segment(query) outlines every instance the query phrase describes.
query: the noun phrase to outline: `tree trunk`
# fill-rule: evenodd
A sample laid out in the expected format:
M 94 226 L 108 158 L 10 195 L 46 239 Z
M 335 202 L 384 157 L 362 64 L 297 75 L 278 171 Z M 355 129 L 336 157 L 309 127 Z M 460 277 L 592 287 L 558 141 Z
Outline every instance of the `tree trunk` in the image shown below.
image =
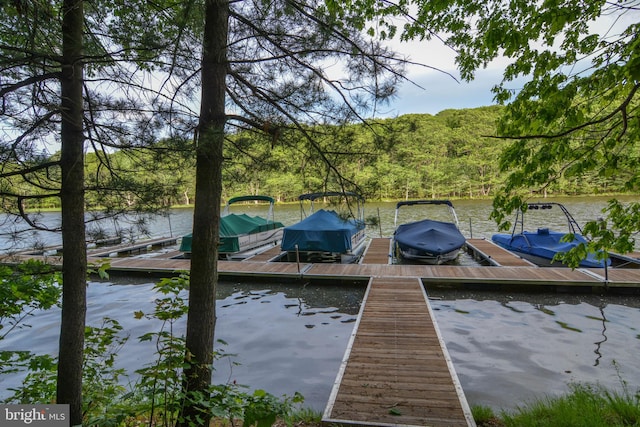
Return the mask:
M 220 210 L 222 187 L 222 169 L 225 114 L 225 99 L 227 64 L 226 52 L 228 32 L 228 2 L 224 0 L 206 0 L 205 25 L 203 42 L 201 107 L 198 134 L 196 141 L 196 184 L 191 261 L 191 268 L 186 342 L 187 352 L 186 358 L 190 367 L 185 370 L 185 379 L 184 388 L 187 393 L 206 389 L 211 384 L 215 321 L 215 291 L 218 278 L 217 267 Z M 187 402 L 184 408 L 179 426 L 185 426 L 197 416 L 201 418 L 201 425 L 208 425 L 210 415 L 202 411 L 197 405 Z
M 83 116 L 83 0 L 64 0 L 62 13 L 63 53 L 61 88 L 62 119 L 61 124 L 61 162 L 62 180 L 61 189 L 63 260 L 63 282 L 62 315 L 57 383 L 57 403 L 70 405 L 70 425 L 78 425 L 82 424 L 82 373 L 86 303 L 87 262 L 86 255 L 84 212 L 84 155 Z

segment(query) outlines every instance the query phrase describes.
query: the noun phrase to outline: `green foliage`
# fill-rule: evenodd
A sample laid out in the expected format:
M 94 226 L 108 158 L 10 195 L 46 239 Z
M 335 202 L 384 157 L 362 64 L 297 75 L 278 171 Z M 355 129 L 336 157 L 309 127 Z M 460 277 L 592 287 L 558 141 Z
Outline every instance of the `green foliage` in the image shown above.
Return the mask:
M 23 381 L 21 386 L 15 389 L 8 389 L 14 393 L 9 398 L 5 399 L 4 403 L 30 404 L 35 403 L 55 403 L 56 391 L 57 359 L 50 355 L 35 355 L 28 352 L 26 360 L 21 360 L 12 365 L 12 371 L 27 370 L 27 374 Z
M 478 405 L 475 405 L 471 407 L 472 416 L 475 421 L 477 425 L 483 425 L 487 424 L 491 421 L 493 421 L 496 417 L 493 411 L 490 407 Z
M 302 403 L 304 399 L 297 392 L 291 400 L 287 399 L 282 401 L 262 390 L 255 390 L 253 394 L 246 397 L 244 406 L 243 417 L 243 427 L 257 426 L 258 427 L 269 427 L 274 424 L 277 418 L 289 414 L 291 408 L 291 404 Z
M 501 417 L 505 426 L 516 426 L 520 427 L 535 426 L 539 427 L 548 426 L 591 426 L 595 427 L 628 426 L 637 425 L 640 421 L 640 394 L 632 395 L 625 393 L 619 393 L 610 391 L 598 386 L 582 385 L 578 384 L 571 387 L 571 391 L 568 395 L 555 398 L 550 398 L 539 400 L 524 406 L 513 414 L 502 413 Z
M 110 267 L 110 262 L 107 260 L 102 260 L 97 263 L 88 265 L 88 275 L 97 275 L 101 279 L 107 279 L 109 276 L 108 271 Z
M 188 308 L 185 299 L 189 282 L 188 275 L 184 274 L 177 277 L 162 279 L 154 288 L 162 297 L 156 299 L 154 312 L 147 314 L 140 312 L 135 313 L 136 318 L 156 319 L 162 321 L 159 331 L 147 333 L 139 337 L 140 341 L 154 342 L 156 349 L 156 359 L 154 363 L 136 371 L 140 375 L 140 379 L 136 387 L 136 392 L 139 397 L 139 410 L 148 414 L 150 419 L 163 419 L 163 425 L 173 425 L 176 420 L 176 414 L 183 403 L 182 380 L 182 371 L 185 365 L 186 346 L 184 337 L 175 335 L 174 328 L 187 312 Z
M 345 127 L 319 126 L 313 131 L 327 134 L 327 138 L 318 138 L 319 147 L 330 153 L 333 165 L 344 177 L 355 184 L 368 200 L 395 200 L 407 198 L 496 197 L 496 206 L 504 206 L 494 214 L 509 219 L 512 206 L 519 206 L 516 195 L 520 194 L 523 199 L 531 195 L 531 190 L 540 190 L 535 195 L 619 193 L 629 191 L 628 182 L 620 175 L 605 176 L 599 172 L 579 169 L 577 162 L 566 173 L 556 173 L 557 179 L 547 186 L 544 180 L 552 176 L 551 164 L 562 156 L 567 157 L 581 148 L 575 143 L 560 144 L 552 151 L 540 148 L 537 141 L 526 141 L 512 145 L 506 140 L 491 138 L 497 131 L 496 124 L 506 108 L 494 106 L 460 110 L 446 110 L 434 116 L 426 114 L 407 115 L 392 119 L 376 120 L 367 125 L 352 124 Z M 269 139 L 253 133 L 240 133 L 228 137 L 226 151 L 231 160 L 224 163 L 223 174 L 224 198 L 247 194 L 271 194 L 280 201 L 293 201 L 302 193 L 338 188 L 341 184 L 297 131 L 282 131 L 281 143 L 271 148 Z M 182 142 L 167 140 L 158 144 L 181 148 L 173 155 L 163 159 L 153 152 L 138 153 L 134 162 L 125 167 L 124 160 L 131 157 L 119 152 L 110 154 L 107 161 L 123 170 L 118 173 L 134 186 L 145 181 L 153 182 L 174 192 L 161 195 L 159 205 L 192 204 L 195 187 L 193 162 L 177 159 L 178 153 L 188 153 Z M 142 202 L 134 190 L 104 196 Z M 114 202 L 87 194 L 88 205 L 114 206 Z M 100 165 L 88 155 L 88 180 L 92 180 Z M 144 233 L 146 223 L 141 220 L 131 225 L 130 233 Z M 535 154 L 536 161 L 519 172 L 509 164 L 527 164 Z M 551 167 L 545 174 L 535 169 L 544 161 Z M 509 183 L 514 192 L 497 191 L 505 183 Z M 154 165 L 152 171 L 141 165 Z M 126 237 L 128 228 L 120 231 Z M 89 234 L 101 231 L 89 229 Z
M 314 410 L 310 408 L 300 408 L 286 414 L 281 417 L 286 426 L 301 425 L 320 425 L 323 416 L 322 412 Z
M 154 341 L 156 349 L 156 361 L 148 366 L 137 371 L 141 380 L 135 386 L 136 406 L 138 411 L 156 422 L 156 425 L 173 425 L 177 421 L 180 407 L 186 404 L 208 411 L 210 416 L 229 420 L 242 419 L 244 426 L 271 426 L 276 418 L 289 414 L 294 405 L 303 402 L 302 395 L 296 394 L 291 398 L 280 399 L 262 390 L 255 390 L 252 395 L 242 391 L 243 386 L 234 383 L 230 384 L 210 385 L 205 391 L 189 391 L 185 394 L 183 388 L 183 371 L 189 362 L 184 337 L 174 335 L 176 323 L 182 319 L 188 309 L 185 299 L 190 276 L 183 274 L 177 277 L 162 279 L 154 289 L 165 297 L 156 299 L 156 306 L 153 313 L 145 314 L 141 312 L 135 312 L 136 318 L 162 320 L 160 331 L 145 334 L 139 338 L 143 341 Z M 202 419 L 188 420 L 188 424 L 196 426 L 201 425 Z M 214 355 L 216 358 L 229 357 L 220 350 Z
M 114 319 L 104 318 L 101 327 L 86 326 L 85 331 L 85 340 L 83 374 L 83 404 L 84 424 L 100 426 L 116 426 L 129 416 L 133 415 L 133 411 L 122 404 L 127 390 L 121 383 L 121 379 L 127 376 L 124 369 L 115 367 L 115 361 L 120 349 L 124 346 L 129 338 L 121 336 L 122 326 Z
M 0 340 L 4 339 L 9 333 L 17 328 L 31 327 L 24 321 L 37 310 L 46 310 L 60 303 L 61 291 L 60 273 L 48 265 L 34 260 L 29 260 L 14 267 L 0 266 L 0 332 Z M 15 390 L 19 400 L 46 402 L 53 402 L 51 396 L 55 396 L 55 376 L 51 377 L 45 374 L 56 368 L 55 359 L 48 355 L 36 355 L 28 351 L 1 350 L 0 355 L 0 375 L 29 370 L 29 381 L 35 381 L 35 388 Z
M 577 267 L 582 259 L 586 257 L 588 253 L 596 253 L 603 260 L 609 252 L 624 254 L 634 251 L 636 242 L 635 236 L 640 228 L 640 203 L 634 202 L 625 205 L 613 198 L 603 210 L 604 217 L 586 223 L 583 229 L 583 233 L 589 240 L 587 244 L 581 244 L 564 254 L 558 256 L 559 259 L 571 267 Z
M 500 148 L 506 143 L 486 137 L 495 134 L 495 125 L 502 109 L 498 107 L 485 107 L 468 110 L 447 110 L 433 116 L 427 114 L 403 116 L 395 119 L 374 120 L 366 124 L 353 124 L 341 127 L 319 126 L 313 129 L 314 134 L 323 135 L 316 138 L 316 146 L 325 151 L 333 166 L 347 181 L 355 184 L 368 200 L 432 197 L 476 197 L 491 195 L 501 179 L 495 159 L 499 156 Z M 269 151 L 266 141 L 256 136 L 240 135 L 243 151 L 236 151 L 238 143 L 230 144 L 226 152 L 236 160 L 223 171 L 225 197 L 261 191 L 273 195 L 282 201 L 293 200 L 301 193 L 339 188 L 341 184 L 312 149 L 305 144 L 299 133 L 292 131 L 282 133 L 283 146 L 278 146 Z M 250 151 L 255 157 L 242 155 Z
M 162 322 L 159 330 L 142 335 L 139 340 L 153 342 L 156 349 L 156 361 L 137 371 L 140 380 L 126 387 L 127 372 L 116 366 L 117 355 L 128 340 L 128 336 L 122 336 L 122 326 L 114 319 L 105 318 L 99 327 L 87 326 L 85 330 L 85 342 L 83 372 L 83 425 L 104 427 L 111 426 L 133 425 L 140 420 L 145 420 L 159 426 L 172 426 L 177 422 L 180 406 L 189 403 L 204 408 L 214 417 L 232 422 L 241 419 L 244 426 L 271 426 L 276 418 L 289 419 L 295 416 L 294 408 L 303 402 L 303 397 L 297 393 L 291 397 L 277 398 L 261 389 L 249 393 L 243 391 L 247 387 L 236 383 L 212 385 L 204 391 L 183 393 L 182 388 L 186 349 L 184 337 L 175 334 L 177 323 L 182 321 L 188 309 L 186 302 L 186 291 L 189 285 L 189 276 L 183 275 L 177 277 L 162 279 L 155 288 L 159 295 L 154 311 L 148 314 L 141 312 L 133 313 L 136 318 Z M 28 372 L 19 388 L 11 389 L 13 393 L 5 402 L 26 404 L 55 402 L 56 392 L 57 359 L 50 355 L 35 355 L 29 352 L 6 352 L 0 352 L 1 375 L 21 371 Z M 216 358 L 231 357 L 220 350 L 216 354 Z M 191 420 L 192 425 L 197 426 L 201 424 L 198 420 Z M 39 271 L 33 267 L 21 271 Z
M 60 273 L 54 270 L 50 266 L 38 261 L 30 260 L 13 267 L 0 266 L 0 340 L 17 327 L 29 327 L 24 322 L 35 310 L 45 310 L 59 303 L 61 294 Z
M 585 225 L 584 230 L 586 235 L 594 239 L 593 248 L 604 250 L 609 249 L 615 252 L 621 253 L 625 253 L 633 251 L 635 244 L 635 236 L 640 228 L 640 204 L 636 202 L 625 206 L 617 200 L 611 199 L 603 212 L 611 223 L 609 224 L 603 220 L 591 221 Z
M 405 22 L 399 37 L 404 40 L 441 38 L 456 54 L 456 63 L 463 79 L 471 80 L 478 69 L 486 67 L 495 59 L 502 57 L 508 62 L 501 81 L 493 88 L 496 102 L 507 105 L 497 127 L 496 135 L 508 142 L 500 157 L 501 186 L 495 189 L 493 217 L 502 229 L 509 225 L 504 219 L 532 195 L 618 192 L 637 192 L 640 187 L 640 122 L 636 119 L 640 106 L 640 30 L 636 0 L 622 0 L 617 2 L 564 0 L 536 2 L 516 0 L 461 0 L 443 1 L 403 0 L 390 4 L 369 0 L 344 2 L 326 2 L 327 8 L 342 19 L 384 38 L 394 34 L 400 19 Z M 625 216 L 624 225 L 614 230 L 614 237 L 599 225 L 590 227 L 597 242 L 587 248 L 619 249 L 628 246 L 628 236 L 640 231 L 640 226 L 631 212 L 616 211 Z M 576 257 L 587 252 L 582 248 L 573 253 Z M 609 212 L 609 222 L 617 222 Z
M 122 415 L 111 406 L 113 402 L 117 402 L 126 390 L 119 382 L 125 371 L 114 367 L 117 354 L 128 338 L 118 336 L 121 332 L 122 328 L 116 320 L 105 318 L 101 327 L 85 327 L 85 344 L 83 370 L 83 396 L 84 400 L 83 411 L 89 425 L 112 425 L 113 420 L 123 419 Z M 57 359 L 50 355 L 35 355 L 29 354 L 28 363 L 19 363 L 12 366 L 17 369 L 24 369 L 28 372 L 20 388 L 10 389 L 15 393 L 5 402 L 26 404 L 37 403 L 50 403 L 55 401 L 56 393 Z

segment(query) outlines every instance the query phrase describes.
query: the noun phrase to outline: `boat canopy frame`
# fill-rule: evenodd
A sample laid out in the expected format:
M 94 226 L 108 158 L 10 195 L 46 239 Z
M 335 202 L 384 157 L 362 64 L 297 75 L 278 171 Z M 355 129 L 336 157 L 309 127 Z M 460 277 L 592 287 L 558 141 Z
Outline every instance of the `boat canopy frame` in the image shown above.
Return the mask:
M 425 205 L 444 205 L 448 207 L 449 211 L 455 222 L 456 227 L 459 229 L 459 223 L 457 215 L 453 205 L 451 201 L 447 200 L 410 200 L 406 201 L 401 201 L 397 203 L 395 212 L 394 223 L 394 228 L 397 228 L 397 223 L 399 211 L 401 206 Z
M 526 203 L 527 208 L 524 212 L 522 208 L 517 211 L 511 235 L 512 239 L 517 235 L 522 235 L 529 246 L 531 246 L 531 244 L 524 233 L 524 217 L 527 210 L 549 210 L 558 207 L 562 212 L 564 214 L 567 221 L 568 233 L 573 235 L 578 234 L 582 235 L 583 233 L 581 227 L 564 205 L 557 202 L 532 202 L 530 203 Z M 517 232 L 518 225 L 520 225 L 520 233 Z
M 365 198 L 361 195 L 355 192 L 349 191 L 340 192 L 338 191 L 327 191 L 325 192 L 315 192 L 299 195 L 298 199 L 300 203 L 300 208 L 301 220 L 312 214 L 314 211 L 314 202 L 318 199 L 322 199 L 330 197 L 339 197 L 344 198 L 350 214 L 356 221 L 364 223 L 365 222 L 364 213 L 364 208 Z M 305 212 L 305 201 L 310 201 L 310 208 L 309 213 Z M 356 209 L 355 215 L 352 207 L 354 203 L 350 200 L 355 200 Z
M 234 197 L 228 200 L 222 212 L 221 216 L 225 216 L 229 215 L 230 211 L 230 205 L 238 203 L 252 201 L 260 201 L 269 203 L 269 207 L 266 218 L 267 222 L 274 222 L 274 211 L 275 199 L 272 197 L 264 195 L 246 195 L 242 196 Z

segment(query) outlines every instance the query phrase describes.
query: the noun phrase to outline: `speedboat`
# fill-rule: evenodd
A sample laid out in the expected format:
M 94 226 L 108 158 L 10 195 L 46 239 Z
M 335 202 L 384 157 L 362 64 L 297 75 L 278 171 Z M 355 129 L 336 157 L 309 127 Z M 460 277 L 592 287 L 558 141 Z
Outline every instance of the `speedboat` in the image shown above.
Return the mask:
M 231 259 L 235 258 L 242 259 L 260 252 L 278 244 L 282 238 L 284 225 L 280 222 L 274 221 L 274 207 L 275 201 L 272 197 L 259 195 L 249 195 L 229 199 L 221 215 L 219 236 L 221 240 L 218 247 L 219 259 Z M 268 202 L 269 206 L 266 217 L 254 216 L 243 213 L 238 214 L 230 212 L 231 205 L 245 202 Z M 186 256 L 190 256 L 192 243 L 192 232 L 182 237 L 180 249 Z
M 512 233 L 496 234 L 492 235 L 492 241 L 502 247 L 530 261 L 539 266 L 563 266 L 560 262 L 554 259 L 557 254 L 564 253 L 581 244 L 587 244 L 588 240 L 583 236 L 581 228 L 565 207 L 559 203 L 552 202 L 548 203 L 529 203 L 526 211 L 547 211 L 557 207 L 563 213 L 567 221 L 568 228 L 566 232 L 555 231 L 545 227 L 539 228 L 535 231 L 524 231 L 524 211 L 518 210 Z M 588 253 L 585 259 L 580 262 L 579 267 L 601 268 L 605 267 L 605 262 L 593 253 Z M 563 241 L 566 235 L 573 235 L 573 239 L 569 241 Z M 610 265 L 611 261 L 607 259 L 606 264 Z M 548 223 L 548 215 L 545 215 Z
M 399 211 L 402 206 L 429 205 L 442 205 L 447 207 L 452 218 L 451 222 L 436 220 L 429 218 L 402 224 L 396 227 L 393 238 L 393 246 L 396 254 L 396 258 L 400 257 L 407 260 L 430 264 L 440 264 L 452 261 L 456 259 L 462 246 L 465 244 L 466 240 L 459 229 L 457 216 L 452 203 L 448 200 L 418 200 L 397 202 L 394 225 L 397 225 Z
M 285 227 L 281 244 L 282 250 L 287 252 L 287 260 L 291 261 L 344 263 L 343 264 L 356 262 L 364 250 L 365 242 L 364 198 L 356 193 L 350 192 L 318 192 L 300 195 L 301 221 L 293 225 Z M 319 199 L 323 200 L 328 199 L 339 202 L 345 208 L 339 213 L 334 210 L 326 209 L 315 210 L 314 203 Z M 305 206 L 310 204 L 310 211 L 306 215 Z

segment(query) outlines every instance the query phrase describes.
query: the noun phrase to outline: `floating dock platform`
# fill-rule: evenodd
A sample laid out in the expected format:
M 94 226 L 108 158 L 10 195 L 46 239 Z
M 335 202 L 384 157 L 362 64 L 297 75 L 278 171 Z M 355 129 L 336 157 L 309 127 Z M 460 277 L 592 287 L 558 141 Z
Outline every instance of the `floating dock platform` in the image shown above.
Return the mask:
M 373 238 L 367 247 L 359 264 L 308 263 L 276 262 L 281 254 L 280 246 L 273 246 L 264 252 L 240 261 L 218 261 L 218 273 L 221 278 L 243 278 L 251 280 L 292 280 L 367 281 L 372 277 L 400 277 L 421 279 L 426 285 L 443 285 L 506 286 L 523 287 L 540 286 L 551 287 L 555 286 L 589 288 L 594 290 L 615 289 L 640 289 L 640 268 L 590 268 L 538 267 L 485 239 L 468 239 L 464 248 L 483 265 L 436 265 L 392 264 L 390 238 Z M 88 251 L 88 262 L 97 265 L 109 262 L 109 273 L 168 275 L 190 270 L 190 260 L 183 257 L 177 250 L 153 251 L 177 244 L 175 238 L 161 238 L 130 245 L 92 249 Z M 24 252 L 0 257 L 0 264 L 16 264 L 27 259 L 37 259 L 53 265 L 61 266 L 61 255 L 55 254 Z M 638 265 L 640 261 L 629 257 Z
M 476 426 L 472 415 L 443 340 L 438 329 L 423 285 L 418 278 L 372 278 L 369 282 L 357 321 L 336 380 L 323 416 L 323 423 L 328 425 L 407 426 Z
M 221 278 L 236 278 L 290 280 L 361 281 L 368 286 L 355 327 L 323 417 L 323 423 L 328 425 L 407 426 L 476 426 L 445 345 L 439 332 L 425 289 L 432 285 L 454 285 L 471 284 L 480 288 L 487 285 L 576 287 L 593 290 L 624 288 L 640 289 L 640 268 L 574 269 L 558 267 L 538 267 L 484 239 L 468 239 L 465 248 L 482 266 L 392 264 L 390 238 L 373 238 L 369 244 L 359 264 L 324 264 L 277 262 L 281 254 L 280 246 L 275 246 L 243 261 L 218 261 L 218 273 Z M 88 261 L 93 264 L 109 263 L 108 271 L 129 274 L 157 274 L 166 276 L 190 270 L 190 260 L 181 256 L 180 252 L 166 248 L 176 244 L 176 238 L 166 238 L 129 245 L 88 250 Z M 60 267 L 63 258 L 54 251 L 41 253 L 22 253 L 0 257 L 0 264 L 16 264 L 27 259 L 37 259 Z M 637 260 L 628 257 L 629 262 L 637 264 Z

